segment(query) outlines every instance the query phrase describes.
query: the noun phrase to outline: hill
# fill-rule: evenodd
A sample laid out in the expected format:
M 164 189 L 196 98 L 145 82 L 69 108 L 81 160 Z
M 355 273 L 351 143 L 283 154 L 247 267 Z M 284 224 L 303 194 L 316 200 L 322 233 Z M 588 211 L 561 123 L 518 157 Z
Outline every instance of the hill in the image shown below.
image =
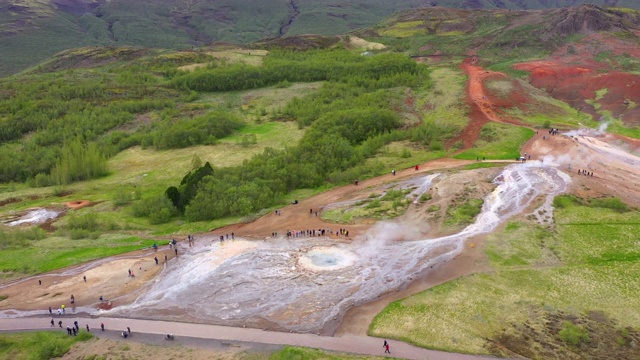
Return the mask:
M 354 32 L 358 36 L 387 45 L 391 50 L 400 51 L 429 62 L 439 59 L 458 59 L 470 56 L 489 69 L 504 72 L 516 78 L 527 79 L 530 84 L 571 105 L 580 112 L 585 112 L 601 120 L 622 120 L 628 125 L 637 126 L 640 112 L 636 105 L 640 99 L 637 93 L 637 74 L 633 71 L 640 63 L 637 59 L 640 54 L 640 12 L 632 9 L 603 8 L 595 5 L 583 5 L 567 8 L 527 11 L 493 10 L 466 10 L 435 7 L 401 12 L 374 27 Z M 522 98 L 508 100 L 502 105 L 516 108 L 518 103 L 522 104 Z
M 337 35 L 375 24 L 394 13 L 404 9 L 436 6 L 457 8 L 490 9 L 537 9 L 578 5 L 585 2 L 577 0 L 535 1 L 511 0 L 444 0 L 427 2 L 419 0 L 384 1 L 376 0 L 357 1 L 351 0 L 338 2 L 307 0 L 275 0 L 261 1 L 239 0 L 207 1 L 185 0 L 144 0 L 136 1 L 112 0 L 62 0 L 24 1 L 0 0 L 0 52 L 4 55 L 0 65 L 0 76 L 6 76 L 36 64 L 62 50 L 84 46 L 125 45 L 179 49 L 199 46 L 213 42 L 251 43 L 261 39 L 306 34 Z M 640 7 L 636 1 L 596 0 L 589 3 L 612 6 Z

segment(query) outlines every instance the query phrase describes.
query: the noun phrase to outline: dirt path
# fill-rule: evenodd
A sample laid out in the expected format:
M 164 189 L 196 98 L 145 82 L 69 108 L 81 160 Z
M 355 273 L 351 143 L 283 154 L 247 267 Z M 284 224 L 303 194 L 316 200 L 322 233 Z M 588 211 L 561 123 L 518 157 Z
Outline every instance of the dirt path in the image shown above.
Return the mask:
M 368 188 L 392 181 L 430 171 L 459 167 L 472 163 L 474 161 L 450 159 L 439 159 L 418 165 L 419 171 L 412 168 L 397 171 L 395 176 L 389 174 L 370 179 L 360 181 L 357 186 L 353 185 L 340 187 L 317 195 L 301 201 L 296 205 L 291 204 L 280 209 L 281 215 L 269 214 L 247 224 L 236 224 L 221 228 L 207 234 L 214 237 L 233 233 L 248 238 L 258 238 L 263 239 L 270 236 L 275 232 L 283 236 L 287 230 L 300 230 L 324 228 L 330 228 L 334 229 L 343 228 L 348 230 L 351 238 L 359 235 L 370 228 L 372 224 L 343 225 L 325 222 L 321 218 L 321 213 L 326 206 L 337 203 L 349 201 L 368 196 L 370 191 Z
M 103 322 L 107 330 L 119 332 L 131 328 L 132 336 L 129 340 L 134 341 L 139 334 L 151 334 L 161 338 L 169 334 L 173 334 L 176 342 L 185 337 L 192 338 L 223 340 L 229 342 L 236 342 L 298 346 L 350 353 L 380 356 L 385 356 L 382 345 L 383 339 L 365 336 L 353 336 L 327 337 L 310 334 L 302 334 L 275 332 L 256 329 L 227 327 L 221 326 L 185 323 L 116 318 L 78 318 L 62 317 L 62 327 L 72 326 L 74 320 L 78 320 L 81 330 L 88 324 L 96 336 L 101 336 L 102 332 L 97 330 Z M 491 357 L 473 355 L 449 353 L 419 348 L 409 344 L 394 340 L 390 340 L 391 355 L 395 358 L 428 360 L 469 360 L 492 359 Z M 50 330 L 50 318 L 30 318 L 26 319 L 0 319 L 0 331 L 39 330 Z M 58 328 L 54 331 L 66 331 Z

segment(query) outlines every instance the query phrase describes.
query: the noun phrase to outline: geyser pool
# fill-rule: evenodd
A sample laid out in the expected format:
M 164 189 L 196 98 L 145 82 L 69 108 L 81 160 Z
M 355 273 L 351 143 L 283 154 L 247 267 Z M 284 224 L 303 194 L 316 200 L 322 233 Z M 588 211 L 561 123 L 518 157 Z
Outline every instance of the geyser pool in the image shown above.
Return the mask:
M 299 259 L 299 264 L 304 267 L 313 271 L 326 270 L 335 270 L 344 268 L 350 266 L 352 266 L 357 258 L 355 254 L 348 250 L 335 247 L 316 247 L 309 251 Z

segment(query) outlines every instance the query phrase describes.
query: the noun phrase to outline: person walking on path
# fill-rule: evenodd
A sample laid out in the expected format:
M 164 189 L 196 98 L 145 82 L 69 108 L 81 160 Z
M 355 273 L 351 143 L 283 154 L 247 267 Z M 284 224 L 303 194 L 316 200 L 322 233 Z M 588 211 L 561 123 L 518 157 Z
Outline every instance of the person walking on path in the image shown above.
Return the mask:
M 385 345 L 385 353 L 389 353 L 390 355 L 390 347 L 388 343 Z
M 103 331 L 104 333 L 105 329 L 104 323 L 101 323 L 100 327 L 101 325 L 101 331 Z
M 129 338 L 131 336 L 131 332 L 130 327 L 127 327 L 127 331 Z
M 51 322 L 51 326 L 49 327 L 55 327 L 55 322 L 53 318 L 52 317 L 50 324 Z
M 88 324 L 86 324 L 86 328 L 87 332 L 90 332 L 90 329 Z
M 58 323 L 59 327 L 62 328 L 62 322 L 61 319 Z
M 52 315 L 54 315 L 52 313 L 52 309 L 53 308 L 49 307 L 49 314 Z
M 159 261 L 157 257 L 154 257 L 155 263 L 157 266 L 159 263 Z
M 87 276 L 83 276 L 84 283 L 85 282 L 87 282 L 86 277 Z

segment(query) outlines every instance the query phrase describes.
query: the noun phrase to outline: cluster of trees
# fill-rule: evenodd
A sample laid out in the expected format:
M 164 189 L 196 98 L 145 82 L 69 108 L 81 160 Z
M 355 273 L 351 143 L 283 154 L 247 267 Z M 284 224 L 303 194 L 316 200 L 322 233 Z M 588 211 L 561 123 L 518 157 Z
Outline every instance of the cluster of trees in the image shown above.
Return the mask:
M 382 54 L 372 57 L 365 57 L 343 49 L 333 50 L 312 50 L 304 52 L 284 51 L 276 51 L 265 59 L 263 66 L 257 67 L 241 64 L 215 68 L 205 68 L 174 77 L 170 84 L 176 88 L 200 91 L 233 91 L 264 87 L 278 84 L 284 81 L 291 82 L 308 82 L 321 81 L 350 82 L 361 86 L 366 85 L 373 81 L 381 83 L 383 87 L 399 86 L 411 80 L 415 80 L 415 75 L 420 72 L 420 67 L 413 61 L 405 56 L 397 54 Z
M 189 98 L 190 94 L 157 85 L 152 73 L 132 74 L 129 69 L 116 69 L 111 72 L 101 71 L 87 71 L 80 69 L 46 74 L 28 74 L 0 80 L 0 182 L 21 181 L 29 180 L 30 185 L 39 186 L 67 183 L 92 178 L 106 174 L 106 159 L 125 147 L 139 144 L 133 133 L 113 135 L 118 128 L 126 127 L 135 122 L 138 114 L 166 109 L 176 108 L 177 101 Z
M 285 61 L 277 57 L 288 57 L 286 62 L 297 63 L 292 69 L 305 73 L 302 69 L 306 66 L 322 68 L 322 77 L 311 80 L 327 79 L 328 74 L 340 78 L 333 81 L 329 81 L 318 91 L 310 95 L 292 100 L 282 111 L 284 118 L 297 119 L 301 127 L 309 126 L 297 145 L 281 150 L 268 149 L 237 167 L 217 168 L 207 164 L 187 174 L 179 185 L 168 188 L 165 194 L 177 210 L 193 221 L 247 215 L 280 203 L 285 194 L 295 189 L 316 187 L 329 182 L 353 181 L 367 174 L 379 173 L 382 169 L 379 163 L 363 161 L 376 154 L 381 147 L 393 141 L 410 139 L 413 135 L 413 129 L 402 129 L 403 121 L 394 110 L 402 100 L 404 89 L 408 86 L 415 86 L 425 83 L 426 70 L 405 58 L 394 55 L 369 58 L 341 51 L 312 52 L 305 53 L 278 53 L 275 60 L 265 61 L 265 72 L 253 79 L 261 79 L 264 74 L 269 82 L 301 80 L 286 76 L 269 78 L 266 74 L 277 67 L 271 67 L 270 62 Z M 218 68 L 189 75 L 190 80 L 217 74 Z M 313 61 L 314 57 L 322 58 L 328 56 L 333 60 L 323 63 Z M 178 81 L 185 81 L 186 77 L 177 77 Z M 395 78 L 390 82 L 384 79 Z M 309 71 L 313 75 L 319 72 Z
M 174 121 L 161 123 L 149 133 L 146 142 L 151 142 L 156 149 L 183 148 L 196 145 L 201 145 L 214 144 L 216 140 L 228 136 L 245 125 L 243 121 L 237 115 L 221 110 L 214 110 L 203 115 L 194 117 L 189 119 L 177 119 Z

